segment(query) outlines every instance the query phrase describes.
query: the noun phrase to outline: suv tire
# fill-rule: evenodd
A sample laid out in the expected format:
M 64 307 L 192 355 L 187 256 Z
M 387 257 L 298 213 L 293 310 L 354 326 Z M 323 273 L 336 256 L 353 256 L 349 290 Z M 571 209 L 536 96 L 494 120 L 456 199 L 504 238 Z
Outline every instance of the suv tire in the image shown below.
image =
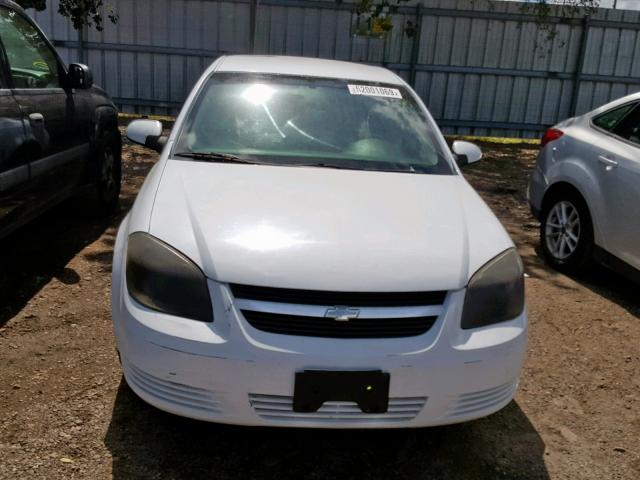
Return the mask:
M 96 213 L 101 216 L 111 214 L 116 212 L 118 208 L 121 185 L 121 175 L 122 165 L 121 155 L 122 149 L 120 136 L 118 132 L 111 131 L 107 131 L 100 138 L 96 154 L 96 174 L 95 193 Z

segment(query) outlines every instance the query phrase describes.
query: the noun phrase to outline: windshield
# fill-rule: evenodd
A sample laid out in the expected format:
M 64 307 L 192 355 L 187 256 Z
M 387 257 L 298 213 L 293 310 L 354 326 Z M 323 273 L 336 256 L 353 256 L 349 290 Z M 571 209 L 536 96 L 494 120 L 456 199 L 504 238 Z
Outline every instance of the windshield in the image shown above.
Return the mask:
M 200 160 L 223 161 L 231 154 L 246 163 L 267 163 L 279 165 L 304 166 L 438 174 L 452 174 L 453 170 L 438 141 L 435 127 L 407 90 L 400 86 L 375 84 L 355 81 L 267 75 L 228 73 L 213 75 L 204 86 L 186 120 L 174 149 L 174 156 L 187 157 L 191 154 L 228 154 L 224 155 L 190 155 Z

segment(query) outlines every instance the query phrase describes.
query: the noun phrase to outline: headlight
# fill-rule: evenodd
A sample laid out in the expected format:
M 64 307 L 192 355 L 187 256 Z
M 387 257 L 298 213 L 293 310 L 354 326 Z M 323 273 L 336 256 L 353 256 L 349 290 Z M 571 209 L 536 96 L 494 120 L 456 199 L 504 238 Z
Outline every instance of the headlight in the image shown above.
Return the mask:
M 127 257 L 126 276 L 128 292 L 136 301 L 154 310 L 199 321 L 213 322 L 212 306 L 206 279 L 202 271 L 188 258 L 163 242 L 146 233 L 138 232 L 129 236 Z
M 473 275 L 468 285 L 465 298 L 461 325 L 463 329 L 470 329 L 513 319 L 519 316 L 524 308 L 524 285 L 523 264 L 515 249 L 509 249 L 496 257 L 483 266 Z

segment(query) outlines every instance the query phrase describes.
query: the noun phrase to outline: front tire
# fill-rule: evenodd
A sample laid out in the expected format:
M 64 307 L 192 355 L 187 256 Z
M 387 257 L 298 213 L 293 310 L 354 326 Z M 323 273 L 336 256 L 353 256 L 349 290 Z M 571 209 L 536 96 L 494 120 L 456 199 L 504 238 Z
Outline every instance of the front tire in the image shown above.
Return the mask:
M 542 212 L 542 218 L 540 232 L 540 239 L 543 253 L 548 263 L 557 270 L 568 273 L 579 273 L 589 268 L 592 262 L 593 244 L 593 225 L 588 208 L 584 200 L 577 192 L 563 191 L 555 195 L 546 202 Z
M 97 160 L 96 164 L 97 170 L 96 181 L 95 185 L 96 213 L 101 216 L 111 214 L 116 212 L 118 208 L 121 185 L 121 149 L 122 151 L 120 136 L 118 132 L 109 131 L 104 133 L 101 139 L 97 153 Z

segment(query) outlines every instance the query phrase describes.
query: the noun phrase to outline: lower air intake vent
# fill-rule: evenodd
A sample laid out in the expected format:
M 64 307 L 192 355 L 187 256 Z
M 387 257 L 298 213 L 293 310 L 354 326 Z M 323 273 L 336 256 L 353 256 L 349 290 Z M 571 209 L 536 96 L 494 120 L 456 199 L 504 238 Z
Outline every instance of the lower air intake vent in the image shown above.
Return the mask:
M 512 383 L 489 389 L 460 395 L 446 414 L 446 418 L 463 417 L 477 414 L 489 409 L 496 409 L 509 400 L 514 394 L 517 387 L 517 383 Z
M 127 382 L 134 390 L 137 389 L 143 393 L 162 402 L 173 404 L 199 411 L 203 411 L 211 413 L 220 413 L 220 406 L 213 393 L 205 389 L 193 387 L 174 382 L 156 377 L 137 368 L 128 362 L 124 362 L 123 365 Z
M 262 418 L 266 420 L 299 422 L 322 423 L 326 424 L 347 422 L 360 423 L 375 423 L 404 422 L 412 420 L 419 414 L 427 401 L 427 397 L 398 397 L 389 399 L 388 412 L 381 414 L 371 414 L 363 413 L 355 403 L 349 402 L 325 402 L 317 412 L 307 413 L 293 412 L 293 397 L 255 394 L 249 394 L 249 400 L 256 413 Z

